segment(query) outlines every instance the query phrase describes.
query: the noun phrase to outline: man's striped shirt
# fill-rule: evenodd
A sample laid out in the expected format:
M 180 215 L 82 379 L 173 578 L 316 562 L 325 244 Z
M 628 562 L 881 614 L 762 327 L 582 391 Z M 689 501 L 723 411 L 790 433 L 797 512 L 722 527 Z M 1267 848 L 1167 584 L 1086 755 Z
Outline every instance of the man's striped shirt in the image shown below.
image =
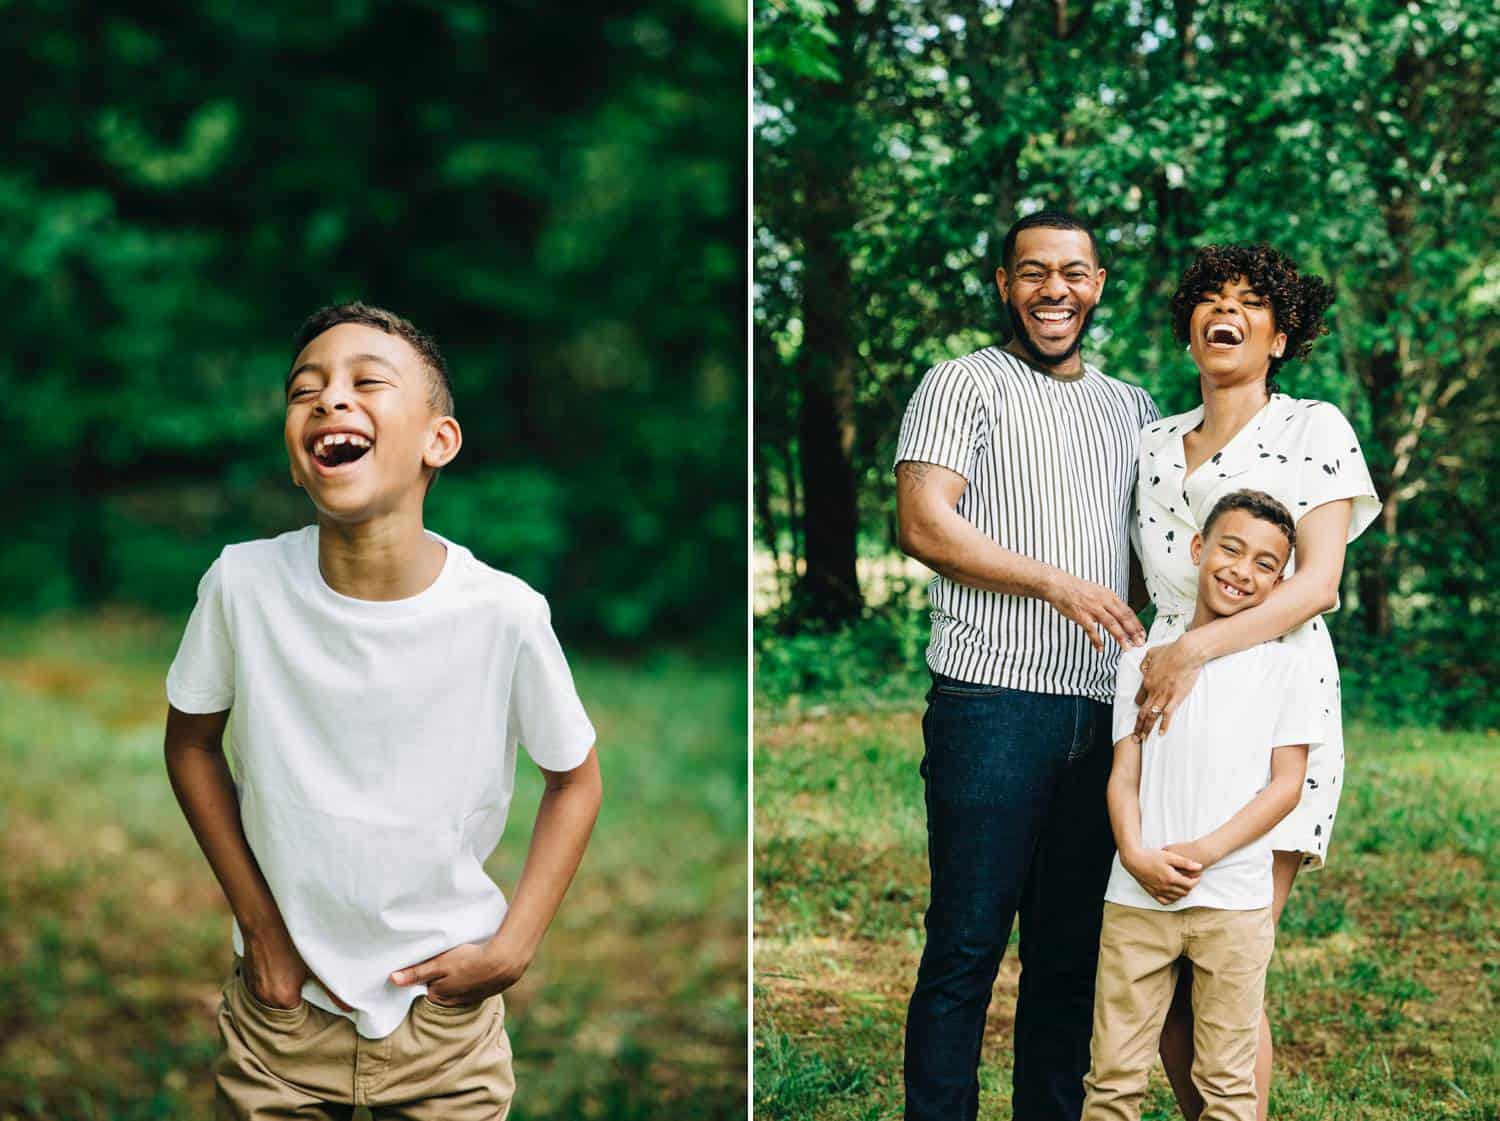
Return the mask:
M 1128 599 L 1129 539 L 1141 429 L 1161 417 L 1147 391 L 1107 376 L 1085 363 L 1083 376 L 1069 381 L 1052 377 L 995 346 L 928 369 L 910 401 L 901 428 L 895 462 L 920 461 L 951 469 L 969 480 L 956 511 L 1001 546 L 1112 590 Z M 1108 637 L 1102 654 L 1092 647 L 1083 629 L 1041 600 L 975 589 L 936 575 L 929 586 L 933 626 L 926 662 L 935 671 L 964 681 L 1053 694 L 1080 695 L 1107 702 L 1113 698 L 1119 647 Z

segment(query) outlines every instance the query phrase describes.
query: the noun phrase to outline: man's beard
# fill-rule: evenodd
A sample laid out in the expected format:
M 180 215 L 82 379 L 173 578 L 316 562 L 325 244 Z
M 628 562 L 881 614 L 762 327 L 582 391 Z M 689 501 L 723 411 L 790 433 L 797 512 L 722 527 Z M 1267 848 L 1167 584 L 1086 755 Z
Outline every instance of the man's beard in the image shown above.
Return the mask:
M 1012 339 L 1019 339 L 1023 347 L 1036 363 L 1043 366 L 1056 366 L 1065 362 L 1078 351 L 1091 323 L 1094 313 L 1097 309 L 1097 303 L 1083 315 L 1082 322 L 1073 342 L 1065 352 L 1054 356 L 1046 354 L 1039 350 L 1033 342 L 1027 329 L 1025 320 L 1012 301 L 1006 299 L 1005 304 L 1007 310 Z

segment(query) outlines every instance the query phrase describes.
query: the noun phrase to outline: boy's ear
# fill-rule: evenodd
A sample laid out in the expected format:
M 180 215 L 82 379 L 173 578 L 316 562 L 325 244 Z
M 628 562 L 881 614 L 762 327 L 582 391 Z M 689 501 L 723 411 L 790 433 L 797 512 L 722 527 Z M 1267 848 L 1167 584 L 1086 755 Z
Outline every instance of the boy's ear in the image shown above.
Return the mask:
M 442 416 L 437 419 L 430 433 L 427 448 L 423 457 L 423 463 L 427 466 L 435 468 L 444 467 L 455 458 L 462 445 L 462 435 L 458 422 L 451 416 Z
M 1190 554 L 1192 562 L 1196 567 L 1200 562 L 1201 555 L 1203 544 L 1203 536 L 1199 533 L 1195 533 L 1190 543 Z

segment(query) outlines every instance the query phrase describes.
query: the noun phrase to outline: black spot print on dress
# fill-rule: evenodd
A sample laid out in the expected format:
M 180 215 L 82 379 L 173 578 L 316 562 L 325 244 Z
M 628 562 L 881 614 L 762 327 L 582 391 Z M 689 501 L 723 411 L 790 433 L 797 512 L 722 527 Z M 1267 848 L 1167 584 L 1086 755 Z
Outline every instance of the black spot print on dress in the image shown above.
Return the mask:
M 1165 539 L 1169 542 L 1173 541 L 1175 536 L 1175 530 L 1168 530 L 1165 535 Z
M 1318 781 L 1314 778 L 1306 778 L 1306 784 L 1309 789 L 1316 790 L 1318 787 Z
M 1222 457 L 1222 451 L 1214 454 L 1211 458 L 1210 462 L 1215 464 L 1219 463 Z
M 1280 463 L 1284 463 L 1288 462 L 1287 457 L 1278 453 L 1276 457 Z
M 1322 468 L 1324 472 L 1331 476 L 1335 474 L 1335 469 L 1328 464 L 1323 464 Z
M 1316 824 L 1314 833 L 1315 837 L 1320 837 L 1322 833 L 1322 828 L 1321 824 Z
M 1155 486 L 1159 483 L 1160 477 L 1159 475 L 1155 475 L 1151 477 L 1150 486 Z

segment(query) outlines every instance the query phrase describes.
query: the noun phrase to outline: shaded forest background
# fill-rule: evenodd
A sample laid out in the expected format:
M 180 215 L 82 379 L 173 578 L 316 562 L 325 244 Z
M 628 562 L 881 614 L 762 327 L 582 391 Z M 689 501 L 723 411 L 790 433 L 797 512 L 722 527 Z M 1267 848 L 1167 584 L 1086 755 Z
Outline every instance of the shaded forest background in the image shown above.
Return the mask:
M 126 603 L 185 611 L 198 576 L 226 542 L 278 533 L 310 522 L 313 511 L 288 480 L 279 423 L 293 331 L 316 307 L 355 297 L 392 308 L 438 339 L 449 358 L 465 449 L 431 493 L 427 524 L 546 591 L 564 637 L 603 646 L 708 636 L 731 648 L 743 636 L 745 8 L 732 0 L 493 5 L 446 0 L 306 5 L 237 0 L 127 11 L 26 0 L 9 6 L 0 60 L 11 94 L 0 108 L 0 236 L 5 345 L 0 351 L 0 496 L 7 530 L 0 542 L 0 604 L 12 612 Z
M 1197 247 L 1209 242 L 1267 241 L 1336 284 L 1331 335 L 1279 377 L 1286 393 L 1335 401 L 1356 426 L 1385 506 L 1381 519 L 1351 547 L 1336 632 L 1350 706 L 1382 721 L 1495 726 L 1493 514 L 1500 326 L 1500 194 L 1497 189 L 1500 9 L 1454 2 L 1201 3 L 1196 0 L 763 1 L 756 5 L 754 279 L 755 536 L 762 579 L 758 691 L 774 700 L 827 683 L 830 661 L 847 656 L 872 681 L 919 660 L 926 633 L 911 577 L 896 565 L 891 457 L 904 404 L 927 366 L 1003 338 L 992 278 L 1003 233 L 1017 216 L 1048 206 L 1069 209 L 1095 224 L 1109 280 L 1084 353 L 1107 373 L 1148 387 L 1165 415 L 1197 404 L 1196 371 L 1171 340 L 1166 302 Z
M 506 997 L 519 1082 L 514 1119 L 743 1118 L 746 1095 L 745 301 L 747 9 L 739 0 L 487 4 L 462 0 L 343 0 L 312 6 L 269 0 L 125 6 L 22 0 L 5 5 L 0 166 L 0 516 L 0 986 L 9 995 L 0 1036 L 0 1116 L 55 1121 L 173 1121 L 210 1115 L 219 987 L 230 968 L 229 911 L 175 801 L 162 766 L 163 680 L 202 573 L 224 545 L 308 525 L 315 511 L 290 481 L 281 427 L 293 332 L 319 306 L 356 298 L 390 307 L 436 338 L 448 357 L 465 447 L 428 496 L 426 524 L 545 592 L 598 736 L 607 794 L 590 850 L 532 970 Z M 515 890 L 542 787 L 536 768 L 520 765 L 507 835 L 486 868 L 506 892 Z

